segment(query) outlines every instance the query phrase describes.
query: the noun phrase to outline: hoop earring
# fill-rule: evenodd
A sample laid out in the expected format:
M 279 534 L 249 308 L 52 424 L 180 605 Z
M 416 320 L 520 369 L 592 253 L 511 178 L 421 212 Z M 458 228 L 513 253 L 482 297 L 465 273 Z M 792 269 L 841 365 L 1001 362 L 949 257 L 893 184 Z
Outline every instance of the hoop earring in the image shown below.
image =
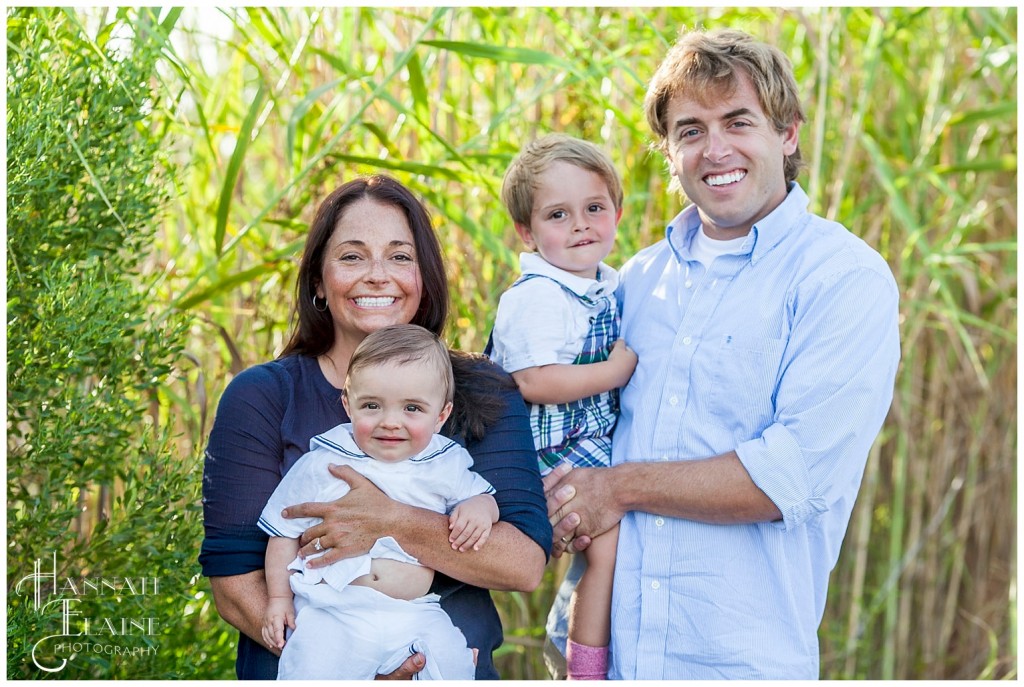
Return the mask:
M 312 304 L 315 310 L 319 312 L 326 312 L 328 309 L 328 303 L 326 297 L 322 298 L 322 308 L 318 303 L 318 296 L 314 293 L 312 297 Z

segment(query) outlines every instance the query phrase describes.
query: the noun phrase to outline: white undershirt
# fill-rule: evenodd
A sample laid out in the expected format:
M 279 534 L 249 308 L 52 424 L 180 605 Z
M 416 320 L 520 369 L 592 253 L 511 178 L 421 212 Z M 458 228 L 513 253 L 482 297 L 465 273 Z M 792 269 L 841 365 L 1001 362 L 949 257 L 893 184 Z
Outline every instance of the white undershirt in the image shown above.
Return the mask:
M 748 236 L 743 236 L 728 240 L 717 240 L 707 236 L 702 225 L 692 240 L 691 249 L 692 257 L 707 269 L 718 256 L 743 253 L 742 247 Z

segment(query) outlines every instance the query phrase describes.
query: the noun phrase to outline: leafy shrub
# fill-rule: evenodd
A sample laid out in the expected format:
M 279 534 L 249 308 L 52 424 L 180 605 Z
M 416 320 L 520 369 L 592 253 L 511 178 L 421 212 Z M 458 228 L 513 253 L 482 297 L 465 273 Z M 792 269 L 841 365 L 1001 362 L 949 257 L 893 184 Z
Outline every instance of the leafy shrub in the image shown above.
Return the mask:
M 51 8 L 8 9 L 8 197 L 7 291 L 8 295 L 8 678 L 158 678 L 190 676 L 201 657 L 188 626 L 209 620 L 212 612 L 199 586 L 195 552 L 201 537 L 200 460 L 176 456 L 166 419 L 167 393 L 182 346 L 184 321 L 158 312 L 140 268 L 149 257 L 157 215 L 168 200 L 169 176 L 159 141 L 146 124 L 155 103 L 151 82 L 160 53 L 159 33 L 119 17 L 90 37 L 75 13 Z M 62 632 L 60 604 L 36 608 L 32 579 L 18 586 L 37 563 L 54 578 L 43 580 L 42 602 L 72 598 L 69 636 L 41 643 L 44 637 Z M 114 646 L 136 652 L 82 650 L 59 672 L 47 674 L 37 667 L 61 664 L 54 646 L 62 641 Z M 139 581 L 148 581 L 147 593 L 139 593 Z

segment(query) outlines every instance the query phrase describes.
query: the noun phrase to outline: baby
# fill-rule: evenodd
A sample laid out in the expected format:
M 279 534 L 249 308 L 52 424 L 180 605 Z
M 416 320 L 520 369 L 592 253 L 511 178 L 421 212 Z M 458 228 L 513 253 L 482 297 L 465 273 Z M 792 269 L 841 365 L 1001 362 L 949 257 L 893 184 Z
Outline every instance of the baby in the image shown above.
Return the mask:
M 319 518 L 284 519 L 279 514 L 287 506 L 310 501 L 326 502 L 341 498 L 350 488 L 327 471 L 330 464 L 349 464 L 395 500 L 439 512 L 449 512 L 452 548 L 480 550 L 499 516 L 492 485 L 471 470 L 472 457 L 456 443 L 437 434 L 452 411 L 453 378 L 448 349 L 433 333 L 415 325 L 396 325 L 369 334 L 357 348 L 350 363 L 341 401 L 351 420 L 311 439 L 311 449 L 287 472 L 263 511 L 258 525 L 271 536 L 266 553 L 266 575 L 270 599 L 264 620 L 263 637 L 268 646 L 282 648 L 278 679 L 370 679 L 396 670 L 411 653 L 422 652 L 428 660 L 418 678 L 472 680 L 475 674 L 473 652 L 429 590 L 434 576 L 391 537 L 379 538 L 368 554 L 338 561 L 322 568 L 311 568 L 297 555 L 299 536 Z

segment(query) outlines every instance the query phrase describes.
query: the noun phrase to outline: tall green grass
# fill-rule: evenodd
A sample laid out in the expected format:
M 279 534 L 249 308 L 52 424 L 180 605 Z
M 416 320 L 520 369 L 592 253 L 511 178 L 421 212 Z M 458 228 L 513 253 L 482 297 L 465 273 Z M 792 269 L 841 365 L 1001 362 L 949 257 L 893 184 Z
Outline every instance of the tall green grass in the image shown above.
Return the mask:
M 589 138 L 608 150 L 625 178 L 626 203 L 613 265 L 656 240 L 684 201 L 668 189 L 665 164 L 654 154 L 640 108 L 646 81 L 681 27 L 738 27 L 780 45 L 790 55 L 809 111 L 801 142 L 809 167 L 800 179 L 812 198 L 813 210 L 846 225 L 885 255 L 900 284 L 903 355 L 892 412 L 873 450 L 822 622 L 823 678 L 1013 678 L 1016 674 L 1016 306 L 1017 12 L 1013 7 L 995 8 L 543 8 L 457 8 L 249 8 L 202 15 L 193 7 L 137 26 L 139 30 L 168 32 L 170 43 L 156 82 L 168 107 L 153 118 L 178 145 L 172 153 L 188 169 L 150 267 L 157 280 L 155 308 L 192 314 L 191 362 L 182 366 L 171 412 L 180 419 L 183 460 L 203 444 L 220 391 L 234 372 L 278 354 L 288 332 L 295 268 L 305 229 L 320 198 L 353 175 L 379 171 L 395 175 L 428 201 L 444 243 L 452 281 L 455 314 L 448 332 L 452 345 L 478 351 L 487 337 L 498 295 L 515 276 L 518 242 L 498 199 L 501 174 L 522 143 L 551 130 Z M 550 571 L 542 589 L 532 594 L 494 594 L 507 628 L 499 666 L 507 678 L 543 678 L 539 648 L 555 578 Z

